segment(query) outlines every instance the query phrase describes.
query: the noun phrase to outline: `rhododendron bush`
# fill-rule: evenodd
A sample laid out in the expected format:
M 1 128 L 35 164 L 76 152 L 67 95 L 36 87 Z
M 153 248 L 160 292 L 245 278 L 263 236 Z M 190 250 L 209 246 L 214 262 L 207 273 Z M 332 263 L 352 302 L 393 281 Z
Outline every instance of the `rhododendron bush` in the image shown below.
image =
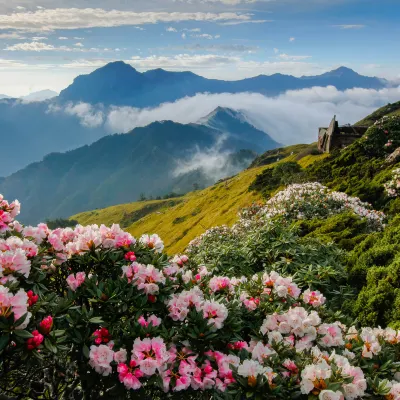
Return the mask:
M 291 185 L 270 199 L 260 210 L 256 216 L 267 218 L 272 218 L 278 216 L 288 219 L 302 219 L 323 218 L 348 211 L 350 211 L 361 218 L 366 218 L 372 231 L 381 230 L 385 215 L 381 212 L 373 210 L 370 204 L 362 202 L 358 198 L 349 196 L 344 193 L 335 191 L 331 191 L 326 187 L 317 182 L 312 183 L 296 184 Z
M 292 277 L 285 265 L 290 265 L 290 245 L 286 251 L 286 258 L 279 263 L 265 260 L 265 268 L 244 276 L 227 276 L 220 270 L 199 264 L 189 255 L 166 256 L 163 252 L 163 243 L 157 235 L 144 235 L 137 240 L 117 226 L 91 226 L 50 230 L 44 223 L 34 227 L 24 227 L 14 220 L 19 211 L 18 202 L 9 204 L 1 198 L 2 235 L 0 243 L 0 392 L 7 398 L 52 399 L 89 399 L 168 398 L 329 399 L 400 399 L 400 385 L 397 381 L 399 369 L 400 333 L 392 329 L 360 327 L 349 322 L 336 305 L 343 296 L 339 289 L 324 293 L 321 288 L 337 281 L 335 269 L 329 265 L 332 258 L 330 250 L 320 252 L 319 277 L 311 268 L 307 273 L 301 264 L 292 266 Z M 229 237 L 229 233 L 222 229 L 213 233 Z
M 400 168 L 397 168 L 392 171 L 392 179 L 386 183 L 384 184 L 386 192 L 389 197 L 397 197 L 399 196 L 400 188 Z

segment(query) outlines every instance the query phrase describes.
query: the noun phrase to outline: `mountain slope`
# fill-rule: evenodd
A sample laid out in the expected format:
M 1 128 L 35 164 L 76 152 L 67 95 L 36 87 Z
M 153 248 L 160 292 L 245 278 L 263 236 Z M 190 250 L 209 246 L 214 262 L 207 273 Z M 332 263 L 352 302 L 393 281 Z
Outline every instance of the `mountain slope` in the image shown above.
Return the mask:
M 6 176 L 24 167 L 30 163 L 41 160 L 47 154 L 54 151 L 67 151 L 97 140 L 107 133 L 101 126 L 95 129 L 83 126 L 77 118 L 64 112 L 48 112 L 51 105 L 50 101 L 25 103 L 19 100 L 0 100 L 0 121 L 1 149 L 2 153 L 0 167 L 0 176 Z
M 176 204 L 168 205 L 165 200 L 156 202 L 148 201 L 118 205 L 103 209 L 85 212 L 71 217 L 83 225 L 95 223 L 104 224 L 120 223 L 130 232 L 136 236 L 146 232 L 153 233 L 157 232 L 164 240 L 167 248 L 172 252 L 180 252 L 184 250 L 190 241 L 202 233 L 207 229 L 217 225 L 234 223 L 237 218 L 237 213 L 239 209 L 261 199 L 261 194 L 247 190 L 259 173 L 268 168 L 273 167 L 277 163 L 267 166 L 263 166 L 247 169 L 235 176 L 202 190 L 192 192 L 175 199 Z M 279 149 L 280 155 L 280 162 L 297 160 L 303 167 L 327 156 L 327 154 L 311 156 L 310 152 L 316 145 L 297 145 Z M 139 217 L 133 219 L 129 216 L 133 214 Z M 153 211 L 154 204 L 159 205 Z M 275 149 L 270 153 L 276 153 Z
M 93 104 L 100 103 L 107 105 L 123 105 L 141 107 L 156 106 L 164 102 L 172 102 L 186 96 L 193 96 L 198 93 L 229 93 L 252 92 L 268 95 L 276 95 L 289 90 L 331 85 L 341 90 L 357 87 L 379 89 L 388 85 L 387 81 L 379 78 L 362 76 L 345 67 L 317 76 L 304 76 L 299 78 L 288 75 L 276 74 L 269 76 L 262 75 L 237 81 L 227 81 L 205 78 L 190 72 L 172 72 L 158 69 L 140 73 L 129 65 L 121 61 L 108 64 L 87 75 L 78 76 L 71 85 L 62 91 L 57 100 L 61 102 L 81 101 Z
M 184 193 L 192 189 L 194 184 L 203 187 L 212 184 L 218 179 L 234 174 L 247 167 L 255 157 L 254 152 L 260 153 L 267 149 L 279 146 L 264 133 L 248 124 L 240 123 L 244 132 L 241 138 L 238 131 L 232 134 L 198 124 L 183 125 L 169 121 L 155 122 L 143 128 L 136 128 L 131 133 L 107 136 L 89 146 L 85 146 L 66 153 L 53 153 L 46 156 L 43 161 L 32 164 L 0 181 L 0 192 L 8 198 L 17 198 L 26 204 L 20 218 L 22 222 L 32 223 L 49 218 L 64 217 L 85 210 L 121 203 L 138 199 L 141 193 L 153 196 L 161 196 L 171 192 Z M 249 150 L 232 156 L 243 149 Z M 235 120 L 233 116 L 230 125 L 234 124 Z
M 389 116 L 400 115 L 400 101 L 395 103 L 389 104 L 380 108 L 362 120 L 355 124 L 356 125 L 369 126 L 373 125 L 376 121 L 380 119 L 384 116 Z

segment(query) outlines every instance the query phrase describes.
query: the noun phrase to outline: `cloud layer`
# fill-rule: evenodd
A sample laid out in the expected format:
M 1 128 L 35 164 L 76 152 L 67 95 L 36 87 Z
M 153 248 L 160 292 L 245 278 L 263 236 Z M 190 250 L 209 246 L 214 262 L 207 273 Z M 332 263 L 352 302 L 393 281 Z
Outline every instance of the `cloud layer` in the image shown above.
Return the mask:
M 64 110 L 58 109 L 57 112 L 65 112 L 76 115 L 84 125 L 94 127 L 104 125 L 110 133 L 121 132 L 128 132 L 136 127 L 145 126 L 155 121 L 170 120 L 181 123 L 193 123 L 209 113 L 219 106 L 227 107 L 243 111 L 254 125 L 267 133 L 275 140 L 286 145 L 297 143 L 309 143 L 315 141 L 318 126 L 327 126 L 335 113 L 341 124 L 354 123 L 368 115 L 377 108 L 391 102 L 400 100 L 400 88 L 383 89 L 378 91 L 370 89 L 355 89 L 340 91 L 333 87 L 320 88 L 320 87 L 295 91 L 289 91 L 277 97 L 268 97 L 258 94 L 251 93 L 231 94 L 199 94 L 195 96 L 181 99 L 173 103 L 166 103 L 156 108 L 140 109 L 129 107 L 112 107 L 108 109 L 99 109 L 95 110 L 92 106 L 83 104 L 75 105 L 68 105 Z
M 12 29 L 28 31 L 50 31 L 60 29 L 75 29 L 101 27 L 109 27 L 163 23 L 169 23 L 187 21 L 222 22 L 233 21 L 249 21 L 252 19 L 250 14 L 240 14 L 232 12 L 214 13 L 195 12 L 191 13 L 187 12 L 138 12 L 114 10 L 107 10 L 99 8 L 88 8 L 84 9 L 74 8 L 57 8 L 55 9 L 39 9 L 35 11 L 24 11 L 0 15 L 0 25 L 1 29 Z

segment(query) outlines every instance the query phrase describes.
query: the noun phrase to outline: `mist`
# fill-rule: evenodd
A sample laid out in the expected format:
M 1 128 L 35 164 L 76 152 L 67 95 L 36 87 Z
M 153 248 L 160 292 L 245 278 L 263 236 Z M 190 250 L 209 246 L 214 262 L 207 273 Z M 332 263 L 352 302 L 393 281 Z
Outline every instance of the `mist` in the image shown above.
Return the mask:
M 366 89 L 355 89 L 340 91 L 333 87 L 317 87 L 295 91 L 289 91 L 277 97 L 269 97 L 259 94 L 251 93 L 229 94 L 198 94 L 192 97 L 186 97 L 172 103 L 166 103 L 154 108 L 141 109 L 130 107 L 96 107 L 80 103 L 76 105 L 67 104 L 64 112 L 76 115 L 83 125 L 93 128 L 102 126 L 110 133 L 126 133 L 137 127 L 145 126 L 155 121 L 170 120 L 184 124 L 196 122 L 219 106 L 226 107 L 242 111 L 247 117 L 249 121 L 259 129 L 267 133 L 275 140 L 286 145 L 298 143 L 310 143 L 316 140 L 318 127 L 327 126 L 335 114 L 340 124 L 355 123 L 383 105 L 400 100 L 400 88 L 388 88 L 380 90 Z

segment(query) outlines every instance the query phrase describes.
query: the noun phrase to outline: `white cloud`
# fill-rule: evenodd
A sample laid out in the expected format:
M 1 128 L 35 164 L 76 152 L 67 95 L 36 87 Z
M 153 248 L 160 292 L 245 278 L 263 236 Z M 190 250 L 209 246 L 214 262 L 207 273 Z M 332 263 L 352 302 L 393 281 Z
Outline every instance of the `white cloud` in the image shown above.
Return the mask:
M 186 21 L 203 21 L 212 22 L 235 21 L 246 21 L 251 20 L 251 14 L 240 14 L 232 12 L 215 13 L 193 12 L 195 13 L 181 12 L 138 12 L 114 10 L 106 10 L 99 8 L 87 8 L 83 9 L 73 8 L 58 8 L 54 9 L 42 9 L 31 12 L 16 12 L 9 14 L 4 14 L 0 15 L 0 26 L 4 29 L 14 29 L 36 31 L 48 31 L 60 29 L 74 29 L 98 27 L 112 27 L 130 25 L 138 25 L 160 23 L 166 23 Z
M 189 158 L 183 158 L 176 161 L 176 166 L 172 173 L 175 177 L 199 170 L 214 182 L 227 176 L 231 176 L 239 172 L 239 168 L 231 165 L 230 166 L 229 159 L 231 152 L 223 150 L 223 145 L 229 135 L 220 135 L 213 147 L 200 149 L 197 145 L 191 152 L 190 150 L 186 153 L 191 153 Z
M 84 37 L 74 37 L 75 40 L 84 40 Z
M 186 50 L 198 52 L 213 52 L 244 53 L 248 53 L 248 54 L 257 52 L 260 48 L 256 46 L 252 46 L 237 44 L 201 44 L 195 43 L 197 44 L 189 44 L 184 46 L 185 51 Z
M 281 53 L 283 54 L 279 54 L 278 58 L 282 60 L 289 61 L 296 61 L 308 59 L 313 57 L 310 56 L 302 55 L 287 55 L 289 54 Z
M 41 42 L 33 41 L 29 42 L 19 43 L 11 46 L 7 46 L 4 50 L 7 51 L 11 51 L 42 52 L 54 51 L 61 52 L 81 52 L 98 53 L 111 52 L 114 50 L 107 48 L 82 48 L 85 46 L 81 43 L 76 43 L 74 46 L 76 47 L 60 46 L 56 46 L 48 44 Z
M 219 94 L 215 95 L 199 94 L 193 97 L 181 99 L 173 103 L 166 103 L 156 108 L 138 109 L 129 107 L 113 108 L 107 112 L 106 121 L 106 126 L 110 132 L 127 132 L 136 127 L 147 125 L 152 122 L 162 120 L 173 120 L 180 123 L 190 123 L 195 122 L 212 111 L 218 106 L 228 107 L 243 111 L 254 125 L 266 132 L 277 141 L 286 144 L 316 142 L 318 126 L 327 126 L 335 113 L 341 124 L 354 123 L 384 104 L 396 101 L 400 98 L 400 88 L 384 89 L 378 91 L 370 89 L 353 89 L 339 92 L 335 87 L 305 89 L 298 91 L 290 91 L 280 96 L 272 98 L 257 94 L 246 93 L 236 94 Z
M 37 37 L 32 37 L 31 40 L 33 41 L 37 41 L 48 40 L 48 38 L 43 36 L 35 36 Z
M 289 40 L 290 42 L 294 42 L 295 41 L 295 37 L 290 37 Z
M 26 8 L 22 6 L 18 6 L 14 8 L 18 9 L 16 10 L 22 10 L 20 11 L 25 10 L 26 10 Z
M 191 37 L 196 38 L 211 40 L 220 38 L 220 35 L 215 35 L 215 36 L 208 34 L 202 33 L 204 34 L 192 34 Z
M 228 26 L 234 25 L 245 24 L 249 23 L 258 24 L 270 22 L 273 22 L 273 20 L 237 20 L 233 21 L 229 21 L 220 23 L 218 24 Z
M 68 40 L 68 37 L 58 37 L 59 40 Z
M 182 33 L 181 37 L 183 38 L 181 39 L 186 39 L 186 33 Z
M 275 54 L 278 54 L 279 53 L 279 49 L 278 48 L 274 48 L 273 50 Z
M 162 68 L 166 68 L 174 70 L 180 70 L 190 68 L 197 68 L 212 67 L 214 68 L 222 65 L 231 64 L 238 62 L 239 58 L 231 56 L 209 54 L 205 55 L 198 55 L 180 54 L 172 57 L 162 56 L 155 56 L 155 55 L 147 57 L 133 56 L 130 62 L 134 67 L 145 69 Z
M 349 25 L 344 24 L 342 25 L 334 25 L 334 27 L 338 27 L 338 28 L 347 30 L 350 29 L 361 29 L 365 27 L 367 25 L 355 24 L 347 24 Z
M 94 128 L 102 125 L 104 121 L 104 116 L 102 110 L 97 110 L 89 104 L 83 103 L 79 103 L 75 105 L 70 104 L 65 107 L 64 112 L 69 115 L 74 115 L 78 117 L 81 121 L 82 125 L 87 127 Z
M 57 49 L 52 45 L 40 42 L 37 42 L 33 41 L 35 42 L 30 42 L 20 43 L 10 46 L 7 47 L 3 50 L 10 51 L 31 51 L 35 52 L 48 51 L 53 51 Z
M 167 29 L 166 27 L 166 31 L 169 32 L 177 32 L 177 29 L 172 27 L 168 27 Z
M 184 29 L 183 30 L 183 31 L 194 32 L 201 32 L 201 29 L 200 28 L 196 28 L 190 29 L 186 28 Z
M 27 38 L 23 36 L 18 33 L 14 32 L 10 32 L 12 33 L 0 33 L 0 39 L 18 39 L 20 40 L 25 39 Z

